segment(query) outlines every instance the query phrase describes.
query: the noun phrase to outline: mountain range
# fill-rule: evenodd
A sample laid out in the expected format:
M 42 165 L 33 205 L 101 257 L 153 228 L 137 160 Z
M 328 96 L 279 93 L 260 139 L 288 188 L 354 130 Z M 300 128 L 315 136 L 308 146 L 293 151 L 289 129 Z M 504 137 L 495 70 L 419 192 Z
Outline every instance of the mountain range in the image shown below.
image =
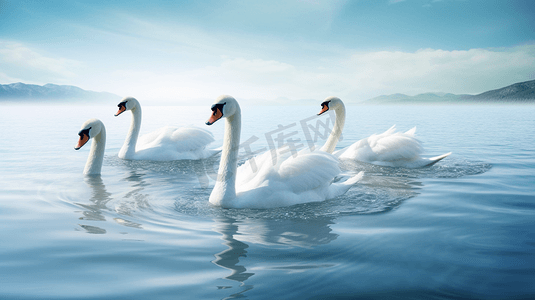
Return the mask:
M 452 104 L 475 103 L 535 103 L 535 80 L 517 83 L 505 87 L 481 93 L 476 95 L 443 93 L 427 93 L 410 96 L 403 94 L 382 95 L 362 102 L 347 101 L 348 104 L 412 104 L 416 103 L 427 104 L 441 104 L 448 103 Z M 0 102 L 30 102 L 34 101 L 59 102 L 90 102 L 119 101 L 121 97 L 112 93 L 88 91 L 74 86 L 64 85 L 46 84 L 42 86 L 30 84 L 18 83 L 13 83 L 4 85 L 0 84 Z M 312 103 L 316 104 L 317 100 L 307 99 L 282 102 L 295 104 L 309 105 Z M 277 103 L 285 99 L 285 97 L 272 102 Z
M 361 102 L 364 104 L 384 104 L 425 103 L 457 103 L 455 104 L 467 103 L 535 103 L 535 80 L 517 83 L 501 88 L 474 95 L 464 94 L 438 93 L 427 93 L 410 96 L 402 94 L 383 95 Z
M 16 101 L 17 102 L 31 102 L 36 101 L 57 102 L 76 101 L 80 100 L 94 102 L 102 102 L 112 100 L 121 100 L 120 96 L 111 93 L 103 92 L 97 92 L 85 90 L 75 86 L 64 85 L 46 84 L 42 86 L 30 84 L 18 83 L 13 83 L 4 85 L 0 84 L 0 102 Z

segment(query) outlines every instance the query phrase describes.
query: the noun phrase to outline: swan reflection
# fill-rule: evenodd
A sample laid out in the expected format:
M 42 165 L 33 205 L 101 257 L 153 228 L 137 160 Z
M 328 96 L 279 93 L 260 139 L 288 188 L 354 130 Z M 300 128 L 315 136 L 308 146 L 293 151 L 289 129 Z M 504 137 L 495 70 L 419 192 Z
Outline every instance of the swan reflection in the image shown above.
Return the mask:
M 94 176 L 85 176 L 84 181 L 90 189 L 91 193 L 89 200 L 89 204 L 83 203 L 76 203 L 79 207 L 83 208 L 82 215 L 79 219 L 86 221 L 107 221 L 105 213 L 110 211 L 109 206 L 114 199 L 111 193 L 107 191 L 106 187 L 100 175 Z M 146 184 L 143 180 L 143 175 L 132 170 L 124 180 L 134 183 L 134 189 L 130 191 L 123 197 L 129 200 L 119 202 L 114 210 L 121 215 L 127 216 L 131 216 L 135 208 L 144 207 L 148 207 L 147 195 L 140 194 Z M 93 234 L 105 234 L 107 231 L 103 228 L 94 225 L 80 224 L 78 225 L 88 233 Z M 142 224 L 127 220 L 119 216 L 112 219 L 117 223 L 127 227 L 142 229 Z
M 107 209 L 107 203 L 112 200 L 111 193 L 107 192 L 106 188 L 100 176 L 86 176 L 84 179 L 85 183 L 90 187 L 91 191 L 91 196 L 89 200 L 90 204 L 76 203 L 81 207 L 87 210 L 82 212 L 83 216 L 79 218 L 80 220 L 97 221 L 105 221 L 106 219 L 101 210 Z
M 107 210 L 107 203 L 112 200 L 111 193 L 107 192 L 106 188 L 100 176 L 101 175 L 94 175 L 92 176 L 86 176 L 84 180 L 91 190 L 91 196 L 89 200 L 90 204 L 77 203 L 77 205 L 85 209 L 82 213 L 83 216 L 79 218 L 80 220 L 93 221 L 106 221 L 106 218 L 103 213 L 103 210 Z M 107 231 L 104 229 L 97 226 L 83 224 L 79 224 L 80 227 L 84 229 L 87 233 L 94 234 L 105 234 Z
M 123 180 L 128 182 L 131 188 L 122 198 L 126 201 L 120 201 L 115 209 L 116 212 L 122 215 L 132 216 L 133 212 L 139 209 L 146 209 L 150 208 L 149 200 L 149 195 L 141 192 L 144 192 L 145 187 L 149 185 L 144 179 L 145 173 L 141 173 L 136 170 L 130 170 L 127 175 Z M 141 224 L 139 224 L 121 219 L 118 223 L 130 227 L 141 228 Z
M 211 262 L 231 272 L 229 275 L 222 278 L 240 283 L 241 291 L 232 294 L 225 299 L 231 299 L 244 297 L 244 293 L 254 288 L 254 285 L 246 285 L 245 282 L 255 274 L 247 270 L 245 264 L 250 244 L 258 244 L 270 246 L 282 246 L 306 248 L 327 244 L 336 239 L 338 235 L 332 232 L 330 225 L 335 223 L 331 217 L 322 217 L 303 220 L 257 219 L 248 219 L 240 220 L 230 217 L 222 217 L 214 220 L 215 224 L 213 230 L 220 234 L 224 245 L 228 248 L 213 255 L 215 259 Z M 296 266 L 275 261 L 276 266 L 267 267 L 274 270 L 292 271 Z M 331 266 L 323 264 L 316 266 L 308 266 L 308 269 Z M 219 289 L 231 289 L 233 286 L 218 286 Z M 297 266 L 302 270 L 307 269 L 307 266 Z
M 222 235 L 223 244 L 229 248 L 214 255 L 217 258 L 212 262 L 217 265 L 231 271 L 231 274 L 224 278 L 242 283 L 255 273 L 247 273 L 245 267 L 241 265 L 238 265 L 240 257 L 246 257 L 248 245 L 247 244 L 237 240 L 233 237 L 238 233 L 238 226 L 235 219 L 228 218 L 226 219 L 217 220 L 214 230 Z

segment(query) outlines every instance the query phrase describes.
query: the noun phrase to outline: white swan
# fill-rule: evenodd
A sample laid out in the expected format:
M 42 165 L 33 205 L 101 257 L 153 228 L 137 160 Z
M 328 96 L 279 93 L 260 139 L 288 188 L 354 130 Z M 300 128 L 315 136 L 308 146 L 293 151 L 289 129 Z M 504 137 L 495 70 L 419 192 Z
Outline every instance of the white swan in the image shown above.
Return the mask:
M 432 165 L 451 154 L 451 152 L 434 157 L 426 158 L 419 156 L 423 151 L 420 141 L 415 138 L 416 126 L 404 133 L 396 131 L 395 125 L 383 133 L 379 134 L 374 134 L 366 138 L 360 140 L 347 147 L 337 151 L 334 150 L 338 142 L 344 126 L 345 120 L 345 105 L 338 97 L 329 97 L 321 104 L 322 108 L 318 115 L 322 114 L 329 110 L 334 110 L 336 117 L 334 126 L 328 139 L 321 150 L 331 153 L 336 157 L 340 159 L 347 159 L 356 160 L 382 166 L 413 168 L 418 168 Z
M 79 150 L 83 146 L 91 139 L 93 139 L 89 155 L 84 169 L 83 174 L 90 175 L 100 175 L 102 166 L 104 155 L 106 140 L 106 132 L 104 124 L 100 120 L 96 119 L 89 119 L 82 125 L 81 129 L 78 134 L 80 139 L 74 149 Z
M 141 107 L 138 101 L 134 98 L 130 97 L 125 97 L 118 105 L 119 109 L 115 117 L 128 110 L 132 111 L 132 121 L 124 143 L 118 154 L 119 158 L 135 160 L 152 160 L 159 161 L 182 160 L 193 160 L 207 158 L 219 152 L 218 150 L 206 149 L 207 145 L 214 141 L 212 134 L 206 130 L 194 127 L 181 127 L 179 128 L 167 126 L 138 138 L 141 126 L 142 114 Z
M 355 183 L 363 177 L 363 171 L 347 180 L 333 183 L 333 179 L 340 173 L 338 162 L 331 154 L 324 152 L 301 154 L 293 158 L 287 151 L 287 157 L 283 157 L 277 154 L 276 161 L 273 161 L 272 152 L 268 151 L 247 161 L 243 166 L 237 167 L 237 160 L 239 148 L 241 127 L 241 111 L 238 103 L 232 96 L 220 96 L 211 108 L 213 112 L 206 124 L 210 125 L 222 118 L 226 118 L 225 131 L 222 153 L 217 180 L 209 198 L 210 203 L 227 208 L 265 208 L 287 206 L 306 202 L 321 201 L 333 198 L 343 194 Z

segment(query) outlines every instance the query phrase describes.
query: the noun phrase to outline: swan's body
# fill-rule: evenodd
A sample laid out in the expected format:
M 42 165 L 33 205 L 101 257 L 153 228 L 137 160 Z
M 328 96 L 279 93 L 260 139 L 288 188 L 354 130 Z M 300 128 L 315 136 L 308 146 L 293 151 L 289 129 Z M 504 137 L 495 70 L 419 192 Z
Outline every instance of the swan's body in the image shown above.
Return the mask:
M 330 154 L 325 152 L 307 153 L 292 157 L 290 153 L 285 157 L 269 151 L 251 159 L 238 168 L 237 164 L 241 127 L 241 110 L 236 100 L 229 96 L 221 96 L 212 107 L 213 114 L 206 124 L 210 125 L 222 118 L 226 118 L 225 131 L 218 177 L 209 199 L 211 204 L 228 208 L 265 208 L 287 206 L 302 203 L 320 201 L 333 198 L 343 194 L 355 183 L 363 177 L 362 172 L 342 182 L 333 183 L 333 179 L 340 173 L 337 160 Z M 272 154 L 277 155 L 274 162 Z
M 220 151 L 208 149 L 205 147 L 214 141 L 212 134 L 208 131 L 194 127 L 181 127 L 179 128 L 168 126 L 139 137 L 142 117 L 141 107 L 139 103 L 135 98 L 127 97 L 118 104 L 119 110 L 115 116 L 117 116 L 127 110 L 132 111 L 132 121 L 124 143 L 118 154 L 119 158 L 135 160 L 152 160 L 159 161 L 182 160 L 193 160 L 207 158 Z
M 424 151 L 420 141 L 415 136 L 416 127 L 406 132 L 396 132 L 395 125 L 383 133 L 379 134 L 374 134 L 366 138 L 360 140 L 347 147 L 337 151 L 334 150 L 342 132 L 345 121 L 345 106 L 339 98 L 333 97 L 328 97 L 322 104 L 322 109 L 319 114 L 321 114 L 329 110 L 334 110 L 336 117 L 334 127 L 327 141 L 321 150 L 331 153 L 336 157 L 340 159 L 349 159 L 384 166 L 395 167 L 418 168 L 432 165 L 451 154 L 451 152 L 438 156 L 428 158 L 419 156 Z
M 80 137 L 77 146 L 75 146 L 75 150 L 79 150 L 83 146 L 91 139 L 93 139 L 91 146 L 90 152 L 86 163 L 83 174 L 88 175 L 100 175 L 102 166 L 104 155 L 106 140 L 106 132 L 104 124 L 100 120 L 96 119 L 90 119 L 83 124 L 78 134 Z

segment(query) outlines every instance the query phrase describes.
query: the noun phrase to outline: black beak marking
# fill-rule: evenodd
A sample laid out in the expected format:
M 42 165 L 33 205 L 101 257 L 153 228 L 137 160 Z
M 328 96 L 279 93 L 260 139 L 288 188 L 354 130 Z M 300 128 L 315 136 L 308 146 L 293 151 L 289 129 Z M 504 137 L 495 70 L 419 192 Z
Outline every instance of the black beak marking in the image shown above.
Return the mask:
M 216 116 L 218 110 L 221 114 L 221 117 L 223 117 L 223 108 L 225 104 L 226 106 L 226 101 L 225 103 L 213 104 L 211 107 L 212 113 L 213 111 L 212 116 Z M 207 121 L 205 124 L 207 125 L 211 125 L 214 123 L 212 122 Z
M 92 127 L 88 127 L 90 128 L 84 129 L 79 131 L 78 135 L 81 137 L 84 135 L 87 135 L 89 138 L 89 132 Z
M 330 101 L 326 101 L 322 103 L 321 102 L 322 111 L 325 107 L 326 106 L 327 108 L 328 109 L 320 113 L 317 114 L 320 115 L 329 110 L 329 103 L 332 101 L 328 100 Z

